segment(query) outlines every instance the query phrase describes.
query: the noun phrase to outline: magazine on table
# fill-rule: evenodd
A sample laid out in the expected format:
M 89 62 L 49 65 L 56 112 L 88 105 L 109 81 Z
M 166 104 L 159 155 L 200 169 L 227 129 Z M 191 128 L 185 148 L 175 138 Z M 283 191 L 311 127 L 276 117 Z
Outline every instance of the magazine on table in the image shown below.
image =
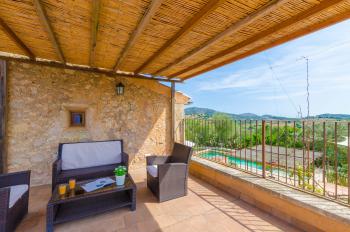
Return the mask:
M 106 178 L 101 178 L 94 181 L 93 181 L 81 186 L 86 192 L 91 192 L 101 188 L 105 187 L 114 183 L 114 179 L 113 181 L 112 179 L 108 177 Z

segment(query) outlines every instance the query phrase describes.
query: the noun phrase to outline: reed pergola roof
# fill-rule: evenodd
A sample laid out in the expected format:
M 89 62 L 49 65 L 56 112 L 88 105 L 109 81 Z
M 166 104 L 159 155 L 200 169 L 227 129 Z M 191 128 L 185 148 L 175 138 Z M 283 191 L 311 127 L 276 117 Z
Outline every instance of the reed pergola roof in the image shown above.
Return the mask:
M 148 77 L 160 77 L 184 80 L 312 32 L 344 20 L 350 18 L 350 0 L 188 0 L 41 0 L 0 0 L 0 51 L 7 53 L 20 55 L 36 62 L 54 61 L 61 65 L 82 66 L 86 69 L 104 70 L 110 73 L 122 71 Z

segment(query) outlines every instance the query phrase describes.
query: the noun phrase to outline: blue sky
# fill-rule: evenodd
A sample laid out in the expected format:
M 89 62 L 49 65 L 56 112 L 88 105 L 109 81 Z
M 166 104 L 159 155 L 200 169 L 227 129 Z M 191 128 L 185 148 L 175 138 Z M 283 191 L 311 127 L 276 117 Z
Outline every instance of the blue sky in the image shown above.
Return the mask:
M 302 56 L 309 56 L 310 100 L 310 115 L 315 115 L 323 113 L 339 113 L 350 114 L 350 20 L 349 20 L 330 27 L 252 56 L 188 80 L 183 84 L 177 84 L 176 89 L 185 93 L 192 98 L 193 104 L 188 106 L 204 107 L 231 113 L 255 113 L 260 115 L 269 114 L 295 117 L 300 106 L 304 117 L 307 113 L 306 92 L 306 63 Z

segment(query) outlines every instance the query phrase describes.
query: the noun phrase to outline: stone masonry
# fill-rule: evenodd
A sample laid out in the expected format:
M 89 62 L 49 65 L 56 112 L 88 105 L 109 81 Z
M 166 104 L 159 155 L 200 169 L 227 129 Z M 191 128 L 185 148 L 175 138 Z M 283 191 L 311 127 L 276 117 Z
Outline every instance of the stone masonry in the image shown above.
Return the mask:
M 158 83 L 147 84 L 153 81 L 134 80 L 123 78 L 116 78 L 84 71 L 78 71 L 10 61 L 8 71 L 8 111 L 7 134 L 7 164 L 8 172 L 30 169 L 32 173 L 32 184 L 37 185 L 51 183 L 51 166 L 57 155 L 58 143 L 97 140 L 123 139 L 125 152 L 129 153 L 131 162 L 143 162 L 145 154 L 151 153 L 160 155 L 169 153 L 171 149 L 170 145 L 171 117 L 170 89 Z M 73 128 L 69 126 L 69 114 L 70 110 L 82 110 L 86 112 L 86 125 L 82 128 Z M 115 86 L 119 81 L 125 85 L 125 93 L 121 96 L 116 95 Z M 183 103 L 176 103 L 178 111 L 183 110 Z M 177 116 L 183 113 L 177 111 Z

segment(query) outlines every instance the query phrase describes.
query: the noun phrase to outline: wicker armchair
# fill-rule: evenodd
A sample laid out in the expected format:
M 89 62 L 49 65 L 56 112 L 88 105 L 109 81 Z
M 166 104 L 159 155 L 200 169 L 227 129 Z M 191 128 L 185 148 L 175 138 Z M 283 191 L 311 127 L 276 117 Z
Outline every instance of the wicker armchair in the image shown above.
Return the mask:
M 29 191 L 30 183 L 30 171 L 22 171 L 22 172 L 3 174 L 0 175 L 0 232 L 7 232 L 14 231 L 17 226 L 28 212 Z
M 128 163 L 129 157 L 127 153 L 123 152 L 123 140 L 111 140 L 109 141 L 97 141 L 73 143 L 63 143 L 59 144 L 58 155 L 58 159 L 53 163 L 52 172 L 52 191 L 54 190 L 55 186 L 61 183 L 67 183 L 71 177 L 78 181 L 109 176 L 113 175 L 113 171 L 117 166 L 122 165 L 128 167 Z
M 189 162 L 191 158 L 192 152 L 192 148 L 175 142 L 171 156 L 150 156 L 146 157 L 147 165 L 147 185 L 150 190 L 155 194 L 160 202 L 166 201 L 187 195 L 187 185 Z

